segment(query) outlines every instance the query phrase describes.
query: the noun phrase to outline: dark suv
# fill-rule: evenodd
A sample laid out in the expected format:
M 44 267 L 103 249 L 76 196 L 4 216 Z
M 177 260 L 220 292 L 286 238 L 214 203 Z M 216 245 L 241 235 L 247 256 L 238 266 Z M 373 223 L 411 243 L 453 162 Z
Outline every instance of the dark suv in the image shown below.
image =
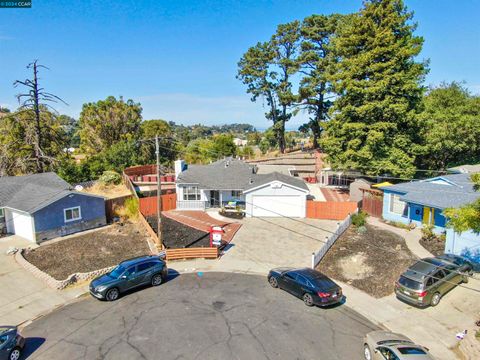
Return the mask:
M 16 360 L 20 359 L 25 343 L 25 339 L 18 333 L 17 327 L 13 326 L 0 326 L 0 360 Z
M 420 307 L 433 306 L 438 305 L 442 296 L 462 282 L 468 282 L 468 275 L 461 272 L 461 268 L 457 265 L 437 258 L 425 258 L 415 263 L 401 275 L 395 286 L 395 291 L 397 298 L 404 301 Z
M 111 301 L 117 300 L 121 293 L 136 287 L 147 284 L 154 286 L 158 286 L 166 280 L 168 271 L 166 264 L 159 256 L 143 256 L 123 261 L 110 272 L 104 275 L 98 277 L 91 281 L 90 286 L 90 293 L 95 297 L 99 299 L 104 299 Z

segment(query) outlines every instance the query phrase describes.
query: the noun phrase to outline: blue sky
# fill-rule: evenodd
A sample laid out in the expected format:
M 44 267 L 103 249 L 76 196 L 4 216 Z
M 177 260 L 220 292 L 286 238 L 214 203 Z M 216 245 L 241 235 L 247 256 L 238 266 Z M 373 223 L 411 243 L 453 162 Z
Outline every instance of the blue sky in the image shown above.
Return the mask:
M 276 25 L 305 17 L 313 13 L 352 12 L 361 8 L 361 0 L 252 0 L 196 1 L 175 0 L 57 1 L 33 0 L 32 9 L 0 9 L 0 105 L 16 108 L 15 94 L 20 90 L 11 87 L 15 79 L 24 79 L 30 75 L 24 67 L 33 59 L 37 59 L 52 70 L 42 72 L 43 84 L 46 89 L 62 97 L 70 106 L 56 106 L 60 112 L 78 117 L 83 103 L 103 99 L 109 95 L 120 96 L 142 102 L 144 119 L 161 118 L 187 124 L 197 123 L 212 124 L 247 122 L 261 128 L 269 127 L 261 103 L 251 103 L 243 85 L 235 78 L 237 62 L 245 50 L 259 41 L 267 40 L 275 30 Z M 477 67 L 480 56 L 480 30 L 477 17 L 480 12 L 480 2 L 475 0 L 406 0 L 407 7 L 415 12 L 415 19 L 419 24 L 417 33 L 426 39 L 421 57 L 430 59 L 430 71 L 426 84 L 438 84 L 443 81 L 464 80 L 473 93 L 480 93 L 480 72 Z M 302 114 L 290 121 L 289 128 L 296 128 L 303 120 L 306 114 Z

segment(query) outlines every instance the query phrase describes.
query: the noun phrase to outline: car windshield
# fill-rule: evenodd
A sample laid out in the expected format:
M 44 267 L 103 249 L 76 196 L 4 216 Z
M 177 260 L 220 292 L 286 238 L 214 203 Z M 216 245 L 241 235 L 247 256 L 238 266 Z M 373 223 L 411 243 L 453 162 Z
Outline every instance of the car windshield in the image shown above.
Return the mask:
M 401 354 L 406 355 L 425 355 L 426 353 L 423 349 L 415 347 L 398 347 L 397 349 Z
M 407 277 L 401 276 L 399 280 L 399 283 L 403 286 L 413 290 L 418 290 L 422 289 L 422 283 L 408 278 Z
M 120 276 L 124 273 L 126 269 L 123 266 L 119 265 L 117 267 L 112 270 L 109 274 L 109 276 L 116 279 L 120 278 Z

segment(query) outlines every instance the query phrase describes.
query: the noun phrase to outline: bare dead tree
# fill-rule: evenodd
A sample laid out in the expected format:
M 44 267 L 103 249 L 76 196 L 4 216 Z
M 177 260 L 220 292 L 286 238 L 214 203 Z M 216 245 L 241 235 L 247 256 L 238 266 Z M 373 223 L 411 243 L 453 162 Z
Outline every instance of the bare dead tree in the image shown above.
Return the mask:
M 33 69 L 33 79 L 27 79 L 23 81 L 18 80 L 13 83 L 16 88 L 19 84 L 27 88 L 27 92 L 16 95 L 20 106 L 18 111 L 31 111 L 33 114 L 35 124 L 34 129 L 34 135 L 32 141 L 34 148 L 34 154 L 37 172 L 44 172 L 44 161 L 52 159 L 44 154 L 43 147 L 44 142 L 43 135 L 43 126 L 41 118 L 41 108 L 51 109 L 54 113 L 58 113 L 50 104 L 60 102 L 69 105 L 59 97 L 51 93 L 46 92 L 44 88 L 40 87 L 38 73 L 39 69 L 42 68 L 49 70 L 46 66 L 39 64 L 37 59 L 27 66 L 27 69 Z

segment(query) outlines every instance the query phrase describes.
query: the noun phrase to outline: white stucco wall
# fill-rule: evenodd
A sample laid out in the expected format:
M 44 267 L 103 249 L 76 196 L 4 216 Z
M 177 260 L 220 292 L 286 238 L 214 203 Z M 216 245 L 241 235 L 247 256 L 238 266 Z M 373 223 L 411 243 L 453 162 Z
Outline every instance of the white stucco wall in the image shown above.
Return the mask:
M 307 192 L 303 191 L 280 182 L 276 182 L 267 184 L 257 189 L 246 193 L 246 217 L 259 216 L 257 215 L 268 217 L 279 217 L 283 216 L 303 218 L 306 216 L 306 198 Z M 256 204 L 262 205 L 259 207 L 255 207 Z

